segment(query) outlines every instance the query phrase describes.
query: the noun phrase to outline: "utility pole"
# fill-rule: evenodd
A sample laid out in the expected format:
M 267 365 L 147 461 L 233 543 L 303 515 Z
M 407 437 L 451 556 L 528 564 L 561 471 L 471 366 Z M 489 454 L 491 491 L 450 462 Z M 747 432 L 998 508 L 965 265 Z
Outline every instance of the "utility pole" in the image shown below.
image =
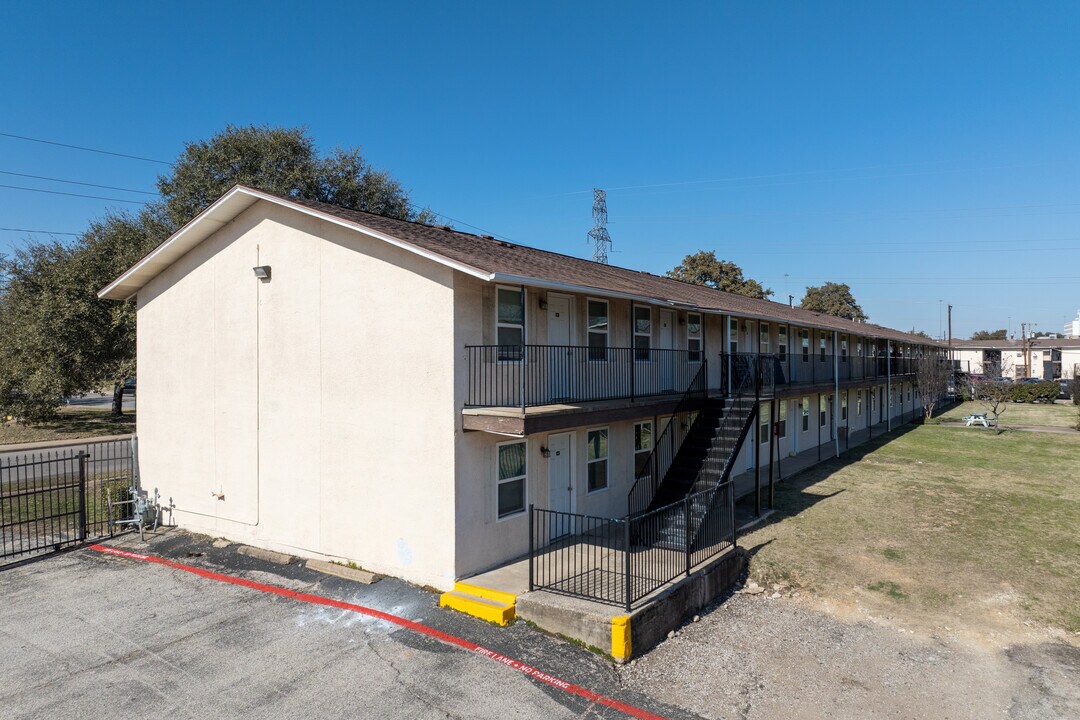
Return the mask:
M 953 357 L 952 342 L 951 319 L 952 304 L 948 304 L 948 355 L 950 370 L 951 373 L 953 370 Z
M 1026 323 L 1021 323 L 1021 341 L 1023 349 L 1023 355 L 1025 370 L 1025 377 L 1030 376 L 1029 357 L 1029 352 L 1026 331 Z

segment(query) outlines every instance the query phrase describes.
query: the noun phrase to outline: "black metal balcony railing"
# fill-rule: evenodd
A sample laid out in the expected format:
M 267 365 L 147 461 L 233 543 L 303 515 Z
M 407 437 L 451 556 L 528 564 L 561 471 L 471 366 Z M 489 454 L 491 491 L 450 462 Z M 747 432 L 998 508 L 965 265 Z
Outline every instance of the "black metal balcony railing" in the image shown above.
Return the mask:
M 769 395 L 776 386 L 810 385 L 840 381 L 868 379 L 882 379 L 915 374 L 918 359 L 906 357 L 862 356 L 822 354 L 789 354 L 783 355 L 769 355 L 769 365 L 764 368 L 762 394 Z M 741 374 L 757 355 L 752 353 L 720 353 L 721 390 L 727 390 L 730 385 L 737 385 Z
M 465 407 L 528 407 L 561 403 L 627 399 L 669 394 L 682 394 L 701 368 L 704 360 L 704 353 L 661 349 L 540 345 L 510 346 L 466 346 L 468 377 Z

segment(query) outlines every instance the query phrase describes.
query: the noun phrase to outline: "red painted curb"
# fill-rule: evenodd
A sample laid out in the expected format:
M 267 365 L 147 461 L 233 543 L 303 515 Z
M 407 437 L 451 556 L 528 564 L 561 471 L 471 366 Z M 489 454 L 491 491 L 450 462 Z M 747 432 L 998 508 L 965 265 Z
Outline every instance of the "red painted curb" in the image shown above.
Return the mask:
M 124 558 L 148 562 L 191 573 L 202 578 L 239 586 L 297 601 L 349 611 L 379 619 L 438 640 L 476 653 L 563 691 L 614 709 L 641 720 L 666 720 L 664 717 L 572 684 L 518 661 L 464 639 L 407 619 L 367 607 L 257 582 L 196 567 L 156 556 L 136 553 L 96 544 L 87 549 Z

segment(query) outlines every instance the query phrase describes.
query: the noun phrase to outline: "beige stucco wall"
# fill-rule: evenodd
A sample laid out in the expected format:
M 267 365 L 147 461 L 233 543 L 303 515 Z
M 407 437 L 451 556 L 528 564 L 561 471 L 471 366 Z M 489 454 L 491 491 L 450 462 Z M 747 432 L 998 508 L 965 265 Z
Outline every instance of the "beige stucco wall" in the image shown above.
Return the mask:
M 454 495 L 453 271 L 413 254 L 328 223 L 260 201 L 150 282 L 138 295 L 138 348 L 140 465 L 144 484 L 171 498 L 177 523 L 192 530 L 298 554 L 353 560 L 367 568 L 439 587 L 450 587 L 455 575 Z M 271 265 L 272 281 L 260 283 L 251 272 L 255 265 Z
M 1080 347 L 1076 348 L 1063 348 L 1061 354 L 1061 360 L 1062 378 L 1067 379 L 1071 379 L 1077 376 L 1077 372 L 1080 367 Z

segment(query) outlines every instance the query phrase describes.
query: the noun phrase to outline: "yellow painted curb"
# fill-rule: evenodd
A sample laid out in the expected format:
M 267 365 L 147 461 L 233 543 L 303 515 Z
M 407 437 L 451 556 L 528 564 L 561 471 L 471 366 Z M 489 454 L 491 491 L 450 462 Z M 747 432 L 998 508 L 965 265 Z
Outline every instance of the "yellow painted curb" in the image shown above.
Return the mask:
M 511 593 L 487 588 L 463 582 L 455 582 L 454 589 L 459 592 L 511 605 L 516 604 L 516 595 Z
M 611 622 L 611 653 L 613 658 L 624 661 L 630 658 L 632 651 L 630 616 L 613 616 Z
M 487 598 L 475 597 L 457 590 L 441 594 L 439 603 L 440 607 L 446 607 L 503 626 L 507 625 L 515 618 L 515 606 Z

